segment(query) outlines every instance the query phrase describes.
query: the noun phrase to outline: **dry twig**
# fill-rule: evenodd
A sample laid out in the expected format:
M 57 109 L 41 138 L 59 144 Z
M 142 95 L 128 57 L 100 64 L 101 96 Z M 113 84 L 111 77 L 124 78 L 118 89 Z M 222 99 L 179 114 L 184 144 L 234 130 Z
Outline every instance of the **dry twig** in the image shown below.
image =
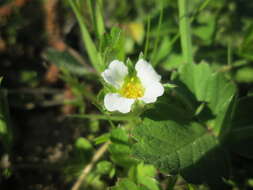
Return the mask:
M 81 174 L 77 180 L 72 187 L 71 190 L 78 190 L 84 181 L 86 177 L 91 170 L 94 166 L 94 165 L 102 156 L 106 151 L 110 143 L 109 140 L 108 142 L 101 146 L 98 150 L 94 155 L 91 161 L 83 170 Z

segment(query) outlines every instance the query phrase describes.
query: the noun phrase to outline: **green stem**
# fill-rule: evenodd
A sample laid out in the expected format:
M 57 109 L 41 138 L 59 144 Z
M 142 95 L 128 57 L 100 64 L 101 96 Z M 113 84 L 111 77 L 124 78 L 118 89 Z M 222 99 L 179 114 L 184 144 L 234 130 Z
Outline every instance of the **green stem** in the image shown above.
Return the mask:
M 126 121 L 135 119 L 135 117 L 133 116 L 110 116 L 106 115 L 90 114 L 83 114 L 81 115 L 77 114 L 75 115 L 68 115 L 71 117 L 85 119 L 93 119 L 108 120 L 108 119 L 116 121 Z
M 179 26 L 181 41 L 181 46 L 183 53 L 184 61 L 187 63 L 193 63 L 193 58 L 192 45 L 191 32 L 190 23 L 190 19 L 188 9 L 188 3 L 191 1 L 187 0 L 178 0 L 179 12 Z
M 147 23 L 147 27 L 146 40 L 144 54 L 144 58 L 146 59 L 147 58 L 147 54 L 149 47 L 149 43 L 150 29 L 150 17 L 148 17 Z

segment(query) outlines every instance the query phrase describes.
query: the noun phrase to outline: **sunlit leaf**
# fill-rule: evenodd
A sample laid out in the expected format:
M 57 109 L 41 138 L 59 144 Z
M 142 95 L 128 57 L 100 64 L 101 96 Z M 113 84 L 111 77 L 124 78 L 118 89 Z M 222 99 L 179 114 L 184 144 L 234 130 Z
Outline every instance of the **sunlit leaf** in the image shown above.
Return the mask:
M 245 67 L 241 68 L 236 71 L 235 78 L 238 82 L 243 82 L 248 83 L 253 82 L 253 68 L 251 67 Z
M 202 63 L 198 64 L 186 64 L 179 70 L 178 81 L 184 85 L 191 92 L 193 96 L 195 96 L 198 101 L 207 103 L 207 108 L 210 110 L 213 117 L 212 121 L 209 122 L 209 126 L 214 130 L 217 135 L 221 133 L 224 118 L 225 118 L 228 109 L 236 93 L 236 88 L 234 84 L 226 79 L 222 73 L 213 72 L 210 66 L 206 63 Z
M 115 187 L 110 188 L 110 190 L 141 190 L 134 182 L 128 179 L 123 179 L 119 181 Z

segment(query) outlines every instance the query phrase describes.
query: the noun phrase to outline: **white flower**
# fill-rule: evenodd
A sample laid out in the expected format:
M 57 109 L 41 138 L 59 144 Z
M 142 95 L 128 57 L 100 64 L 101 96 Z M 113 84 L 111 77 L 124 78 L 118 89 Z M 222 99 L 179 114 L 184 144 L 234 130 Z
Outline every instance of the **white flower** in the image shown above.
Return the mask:
M 103 79 L 108 83 L 114 87 L 118 91 L 115 93 L 109 93 L 105 95 L 104 102 L 105 108 L 110 111 L 118 111 L 122 113 L 126 113 L 130 112 L 132 104 L 137 100 L 140 100 L 146 103 L 152 103 L 156 101 L 159 96 L 163 95 L 164 91 L 164 86 L 160 83 L 161 77 L 146 60 L 140 59 L 135 66 L 135 72 L 133 76 L 129 76 L 128 68 L 124 64 L 124 63 L 117 60 L 112 61 L 109 66 L 109 68 L 105 70 L 102 74 Z

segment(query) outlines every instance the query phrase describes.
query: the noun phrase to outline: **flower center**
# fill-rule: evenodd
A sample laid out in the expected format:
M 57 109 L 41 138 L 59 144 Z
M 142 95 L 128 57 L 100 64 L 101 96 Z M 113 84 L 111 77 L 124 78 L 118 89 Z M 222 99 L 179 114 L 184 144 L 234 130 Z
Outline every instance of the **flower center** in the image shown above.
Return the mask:
M 130 79 L 126 80 L 119 92 L 123 97 L 130 98 L 134 99 L 142 97 L 144 95 L 144 91 L 145 91 L 140 81 L 137 77 L 131 77 Z

